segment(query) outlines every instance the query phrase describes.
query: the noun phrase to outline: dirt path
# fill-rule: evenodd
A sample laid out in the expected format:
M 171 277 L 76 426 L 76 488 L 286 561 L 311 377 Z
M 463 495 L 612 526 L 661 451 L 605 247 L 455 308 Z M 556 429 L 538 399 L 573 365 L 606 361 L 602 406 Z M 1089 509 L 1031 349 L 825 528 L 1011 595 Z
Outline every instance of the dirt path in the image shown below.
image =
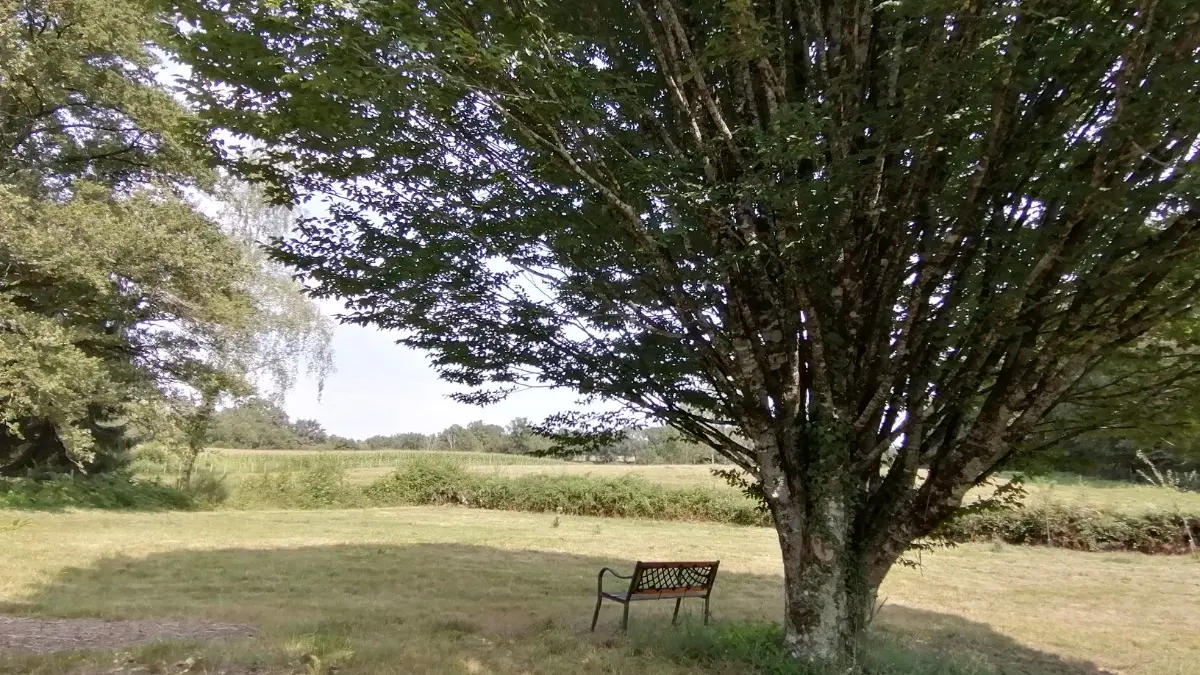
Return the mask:
M 0 651 L 41 653 L 46 652 L 89 649 L 110 649 L 145 643 L 164 641 L 205 640 L 220 638 L 253 636 L 258 634 L 252 626 L 220 623 L 198 620 L 136 620 L 108 621 L 97 619 L 46 619 L 0 616 Z

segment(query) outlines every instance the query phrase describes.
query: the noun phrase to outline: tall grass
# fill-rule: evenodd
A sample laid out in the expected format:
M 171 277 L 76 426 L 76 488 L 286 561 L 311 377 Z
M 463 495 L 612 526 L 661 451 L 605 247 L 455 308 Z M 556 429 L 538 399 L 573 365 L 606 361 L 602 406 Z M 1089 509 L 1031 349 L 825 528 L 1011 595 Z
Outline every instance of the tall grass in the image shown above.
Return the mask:
M 423 458 L 485 466 L 530 465 L 548 465 L 565 463 L 560 460 L 522 455 L 510 455 L 495 453 L 396 450 L 354 451 L 329 450 L 325 451 L 303 450 L 274 451 L 270 450 L 236 450 L 208 449 L 197 459 L 196 470 L 227 474 L 256 474 L 285 471 L 303 471 L 317 458 L 334 458 L 346 469 L 390 468 L 413 459 Z M 136 454 L 132 469 L 138 474 L 151 476 L 174 475 L 179 473 L 182 464 L 177 455 L 150 450 Z
M 362 487 L 345 479 L 345 467 L 337 457 L 315 457 L 293 462 L 283 471 L 247 475 L 235 489 L 230 505 L 236 508 L 350 508 L 366 506 L 453 505 L 500 510 L 684 521 L 706 521 L 748 525 L 766 525 L 766 517 L 752 502 L 732 491 L 695 487 L 669 488 L 636 476 L 603 479 L 584 476 L 542 474 L 514 477 L 487 475 L 469 471 L 465 464 L 450 459 L 420 456 L 403 463 L 394 473 Z
M 177 488 L 154 481 L 135 481 L 122 474 L 103 474 L 95 476 L 60 476 L 42 480 L 30 478 L 0 478 L 0 509 L 31 510 L 56 510 L 70 508 L 125 510 L 189 510 L 204 504 L 204 500 Z

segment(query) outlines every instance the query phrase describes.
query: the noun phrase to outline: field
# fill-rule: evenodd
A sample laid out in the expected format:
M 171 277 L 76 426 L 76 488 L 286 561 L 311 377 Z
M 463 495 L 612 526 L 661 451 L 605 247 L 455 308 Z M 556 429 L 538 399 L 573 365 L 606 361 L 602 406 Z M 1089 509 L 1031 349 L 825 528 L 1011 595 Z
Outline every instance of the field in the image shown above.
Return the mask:
M 122 673 L 193 657 L 208 673 L 543 673 L 750 673 L 753 666 L 721 658 L 687 661 L 668 646 L 694 629 L 666 630 L 670 603 L 643 603 L 632 611 L 634 630 L 628 639 L 616 634 L 619 609 L 606 605 L 596 634 L 587 633 L 597 570 L 602 565 L 630 566 L 632 559 L 719 558 L 723 562 L 712 607 L 718 620 L 775 620 L 780 612 L 780 568 L 773 532 L 758 528 L 491 512 L 445 507 L 360 510 L 158 513 L 150 514 L 83 511 L 33 515 L 29 525 L 5 534 L 0 564 L 0 613 L 57 617 L 194 618 L 250 624 L 262 632 L 258 638 L 151 646 L 111 652 L 64 656 L 0 656 L 1 673 Z M 1199 673 L 1200 563 L 1187 557 L 1075 552 L 1029 547 L 970 545 L 924 555 L 920 569 L 896 569 L 881 594 L 888 599 L 875 628 L 883 638 L 935 656 L 953 654 L 973 672 L 1042 675 L 1097 675 L 1107 670 L 1134 675 L 1192 675 Z M 0 523 L 18 514 L 0 512 Z
M 781 569 L 774 531 L 757 527 L 493 511 L 444 506 L 279 511 L 268 501 L 246 510 L 123 512 L 91 510 L 0 511 L 0 525 L 23 518 L 24 526 L 0 534 L 0 675 L 122 675 L 195 672 L 227 675 L 522 674 L 799 674 L 763 656 L 763 637 L 781 614 Z M 1110 552 L 1087 553 L 1030 546 L 971 544 L 921 554 L 916 568 L 894 568 L 880 595 L 886 600 L 864 659 L 880 675 L 1200 675 L 1200 559 Z M 358 452 L 246 451 L 222 450 L 205 453 L 199 466 L 253 492 L 266 474 L 324 466 L 332 456 L 354 482 L 364 485 L 419 457 L 434 457 L 486 475 L 514 477 L 545 473 L 606 477 L 637 475 L 661 484 L 731 490 L 702 466 L 596 465 L 517 456 L 399 451 Z M 681 628 L 669 630 L 670 603 L 635 603 L 629 636 L 618 633 L 620 606 L 605 605 L 596 634 L 588 631 L 599 567 L 629 568 L 635 559 L 721 559 L 713 606 L 717 625 L 707 630 L 697 623 L 698 602 Z M 1142 486 L 1059 478 L 1032 482 L 1027 501 L 1085 504 L 1129 512 L 1182 508 L 1200 511 L 1200 497 Z M 54 653 L 3 652 L 5 634 L 16 624 L 9 617 L 46 618 L 42 627 L 63 644 L 90 648 Z M 111 642 L 113 627 L 186 626 L 217 630 L 215 621 L 237 635 L 213 639 L 178 631 L 169 641 L 129 647 Z M 177 467 L 145 455 L 134 465 L 142 475 L 166 477 Z M 88 624 L 83 638 L 75 618 L 142 622 Z
M 389 450 L 381 451 L 339 451 L 319 453 L 308 451 L 211 450 L 200 458 L 198 467 L 228 475 L 235 480 L 241 475 L 283 470 L 319 455 L 336 457 L 346 467 L 348 480 L 357 483 L 366 483 L 389 474 L 399 465 L 416 457 L 434 457 L 461 464 L 474 471 L 495 475 L 510 476 L 548 473 L 608 477 L 635 475 L 670 486 L 702 486 L 730 490 L 724 481 L 713 476 L 708 465 L 687 465 L 588 464 L 546 458 L 488 453 Z M 1200 492 L 1175 493 L 1152 486 L 1060 476 L 1032 479 L 1027 485 L 1027 503 L 1052 502 L 1073 505 L 1083 505 L 1133 513 L 1156 509 L 1200 512 Z M 170 474 L 174 466 L 158 466 L 146 472 L 152 475 Z
M 561 460 L 520 455 L 510 455 L 494 453 L 396 450 L 363 451 L 260 450 L 212 449 L 205 452 L 197 461 L 197 468 L 235 474 L 250 473 L 279 470 L 304 459 L 320 456 L 335 457 L 348 469 L 355 470 L 370 469 L 392 469 L 398 464 L 416 457 L 429 457 L 450 460 L 474 466 L 531 465 L 558 465 L 567 463 Z

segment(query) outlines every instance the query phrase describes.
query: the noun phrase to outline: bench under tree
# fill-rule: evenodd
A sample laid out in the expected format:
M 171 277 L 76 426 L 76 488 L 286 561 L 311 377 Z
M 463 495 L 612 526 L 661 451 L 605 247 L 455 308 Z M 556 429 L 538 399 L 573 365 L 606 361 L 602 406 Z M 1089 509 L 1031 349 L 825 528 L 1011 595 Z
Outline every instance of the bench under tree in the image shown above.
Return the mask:
M 720 561 L 702 562 L 646 562 L 638 561 L 631 575 L 623 575 L 607 567 L 601 569 L 598 576 L 597 599 L 591 629 L 595 630 L 602 603 L 606 599 L 623 605 L 622 631 L 627 630 L 630 604 L 635 601 L 650 600 L 676 600 L 671 624 L 676 623 L 682 600 L 686 598 L 704 599 L 704 624 L 709 622 L 709 602 L 718 567 Z M 605 574 L 630 582 L 626 590 L 619 591 L 605 591 L 604 586 Z

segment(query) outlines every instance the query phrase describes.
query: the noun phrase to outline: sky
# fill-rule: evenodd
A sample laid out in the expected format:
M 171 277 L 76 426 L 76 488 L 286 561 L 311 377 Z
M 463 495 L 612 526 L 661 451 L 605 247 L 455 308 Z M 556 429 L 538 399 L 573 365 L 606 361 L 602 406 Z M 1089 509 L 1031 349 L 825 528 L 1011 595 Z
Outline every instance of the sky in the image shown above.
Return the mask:
M 475 420 L 504 425 L 516 417 L 526 417 L 535 422 L 560 411 L 595 407 L 575 405 L 577 397 L 572 391 L 542 389 L 519 392 L 502 402 L 484 407 L 462 404 L 447 397 L 462 388 L 440 380 L 422 352 L 394 344 L 394 337 L 378 329 L 353 325 L 338 325 L 334 335 L 334 356 L 336 371 L 326 379 L 323 393 L 319 397 L 316 380 L 304 377 L 288 395 L 285 407 L 292 419 L 304 418 L 317 419 L 328 433 L 351 438 L 360 438 L 406 432 L 433 433 L 456 423 L 464 425 Z

